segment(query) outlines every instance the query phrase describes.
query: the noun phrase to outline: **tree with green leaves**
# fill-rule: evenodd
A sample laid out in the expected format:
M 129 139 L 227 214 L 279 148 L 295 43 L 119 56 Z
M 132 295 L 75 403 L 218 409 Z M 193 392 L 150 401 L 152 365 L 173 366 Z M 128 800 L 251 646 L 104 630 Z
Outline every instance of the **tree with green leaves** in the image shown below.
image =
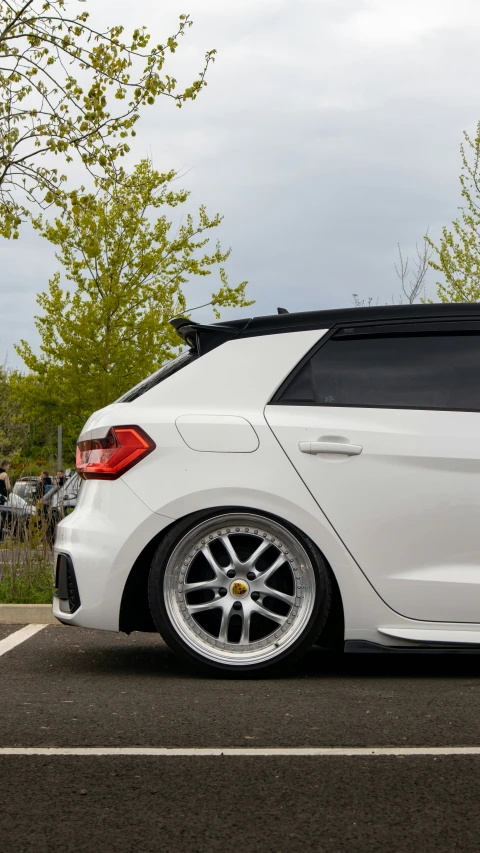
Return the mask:
M 148 160 L 143 160 L 130 175 L 124 174 L 112 194 L 110 186 L 104 194 L 72 197 L 68 215 L 49 223 L 39 216 L 34 223 L 42 235 L 58 248 L 57 257 L 71 286 L 64 290 L 59 271 L 49 283 L 48 291 L 40 294 L 37 301 L 43 313 L 35 319 L 41 338 L 41 353 L 37 356 L 25 340 L 16 348 L 30 371 L 30 385 L 23 383 L 22 391 L 26 406 L 28 395 L 32 396 L 32 407 L 47 412 L 50 419 L 68 426 L 68 435 L 75 435 L 91 412 L 113 401 L 175 354 L 179 339 L 167 320 L 187 310 L 183 287 L 191 277 L 210 275 L 215 267 L 219 272 L 220 286 L 212 295 L 211 303 L 217 316 L 220 307 L 250 305 L 245 296 L 246 281 L 230 288 L 224 266 L 231 250 L 223 251 L 219 243 L 207 250 L 210 232 L 220 224 L 221 216 L 209 217 L 204 207 L 200 208 L 197 219 L 188 214 L 175 231 L 167 212 L 187 202 L 188 192 L 171 187 L 176 173 L 159 174 Z
M 151 46 L 145 26 L 135 29 L 130 37 L 125 36 L 123 27 L 115 24 L 102 31 L 91 25 L 88 12 L 76 5 L 85 0 L 3 0 L 0 4 L 0 236 L 16 238 L 22 219 L 29 214 L 25 202 L 37 201 L 44 206 L 54 203 L 65 204 L 65 173 L 57 166 L 56 156 L 68 163 L 78 159 L 88 171 L 97 185 L 110 180 L 118 168 L 118 161 L 129 149 L 127 138 L 136 134 L 135 128 L 142 108 L 156 103 L 160 96 L 171 98 L 179 108 L 187 100 L 194 99 L 206 84 L 205 73 L 216 51 L 208 51 L 198 78 L 182 90 L 177 91 L 177 81 L 164 67 L 169 56 L 177 51 L 180 39 L 192 23 L 188 15 L 181 15 L 177 31 L 163 43 Z
M 460 177 L 461 193 L 464 201 L 460 209 L 461 215 L 452 224 L 452 228 L 443 228 L 439 246 L 435 245 L 431 239 L 427 238 L 430 245 L 436 252 L 436 260 L 430 260 L 430 264 L 435 270 L 443 275 L 444 281 L 437 282 L 439 299 L 443 302 L 476 302 L 480 300 L 480 123 L 478 121 L 475 138 L 465 132 L 465 142 L 461 146 L 462 169 Z
M 11 459 L 16 454 L 25 447 L 28 437 L 29 427 L 22 417 L 23 413 L 20 400 L 12 392 L 11 383 L 12 373 L 4 366 L 0 366 L 0 459 L 7 458 Z

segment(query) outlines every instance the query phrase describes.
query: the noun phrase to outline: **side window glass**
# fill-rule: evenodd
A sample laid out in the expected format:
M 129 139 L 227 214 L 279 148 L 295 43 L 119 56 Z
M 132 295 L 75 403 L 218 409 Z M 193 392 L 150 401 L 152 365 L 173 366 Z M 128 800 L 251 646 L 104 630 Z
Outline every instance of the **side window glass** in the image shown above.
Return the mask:
M 399 334 L 334 336 L 321 347 L 284 390 L 279 401 L 286 405 L 305 404 L 321 406 L 342 406 L 480 411 L 480 333 L 460 333 Z M 307 376 L 313 384 L 314 403 L 307 397 Z
M 283 404 L 305 404 L 316 405 L 316 397 L 313 378 L 312 365 L 312 360 L 309 360 L 300 370 L 285 390 L 282 400 Z

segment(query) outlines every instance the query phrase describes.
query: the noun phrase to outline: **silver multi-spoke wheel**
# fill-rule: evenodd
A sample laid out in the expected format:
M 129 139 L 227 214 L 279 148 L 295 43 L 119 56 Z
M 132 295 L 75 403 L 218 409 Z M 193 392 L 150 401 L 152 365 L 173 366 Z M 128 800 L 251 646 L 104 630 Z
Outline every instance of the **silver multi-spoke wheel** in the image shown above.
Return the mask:
M 172 551 L 166 567 L 163 581 L 164 601 L 169 620 L 178 635 L 189 648 L 211 662 L 236 665 L 262 663 L 278 657 L 301 636 L 313 612 L 316 593 L 315 573 L 309 556 L 297 538 L 279 523 L 261 516 L 232 513 L 204 521 L 186 534 Z

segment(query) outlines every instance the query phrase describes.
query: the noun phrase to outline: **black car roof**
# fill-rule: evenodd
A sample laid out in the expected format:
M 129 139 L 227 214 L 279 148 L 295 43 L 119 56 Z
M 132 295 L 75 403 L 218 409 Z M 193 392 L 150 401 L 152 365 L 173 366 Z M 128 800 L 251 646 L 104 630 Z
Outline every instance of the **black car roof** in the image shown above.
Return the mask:
M 198 324 L 188 318 L 176 318 L 170 321 L 182 339 L 202 354 L 226 341 L 238 337 L 246 337 L 338 327 L 376 324 L 380 322 L 406 323 L 417 320 L 480 319 L 480 303 L 437 303 L 435 304 L 395 305 L 286 313 L 281 313 L 206 325 Z

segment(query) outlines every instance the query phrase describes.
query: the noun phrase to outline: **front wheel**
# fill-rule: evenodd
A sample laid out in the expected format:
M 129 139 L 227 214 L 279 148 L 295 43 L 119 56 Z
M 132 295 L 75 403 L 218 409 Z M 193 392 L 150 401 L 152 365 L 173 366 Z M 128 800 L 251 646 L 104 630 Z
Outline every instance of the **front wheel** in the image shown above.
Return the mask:
M 276 520 L 257 513 L 231 510 L 206 517 L 204 513 L 183 520 L 169 532 L 155 554 L 149 576 L 149 600 L 152 616 L 157 629 L 173 650 L 192 663 L 234 672 L 279 668 L 292 663 L 312 646 L 325 624 L 331 604 L 331 581 L 327 567 L 318 550 L 310 540 Z

